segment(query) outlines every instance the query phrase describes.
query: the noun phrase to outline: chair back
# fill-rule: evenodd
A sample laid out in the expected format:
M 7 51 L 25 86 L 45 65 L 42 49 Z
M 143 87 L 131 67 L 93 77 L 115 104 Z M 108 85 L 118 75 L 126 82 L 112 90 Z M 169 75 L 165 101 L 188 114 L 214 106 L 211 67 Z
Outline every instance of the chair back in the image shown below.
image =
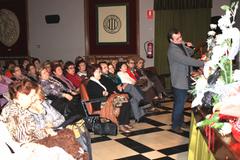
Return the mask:
M 87 101 L 89 100 L 88 91 L 87 93 L 86 87 L 83 83 L 82 85 L 81 83 L 80 88 L 81 99 Z M 86 103 L 86 107 L 88 111 L 89 114 L 92 114 L 93 112 L 93 108 L 91 103 Z

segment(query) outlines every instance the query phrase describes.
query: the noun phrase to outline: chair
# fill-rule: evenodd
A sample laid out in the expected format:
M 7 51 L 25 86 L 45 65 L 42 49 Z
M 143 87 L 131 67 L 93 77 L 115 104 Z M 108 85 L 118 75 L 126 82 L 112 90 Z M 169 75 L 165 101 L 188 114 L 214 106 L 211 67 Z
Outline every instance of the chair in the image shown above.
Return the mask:
M 91 116 L 91 114 L 96 114 L 100 115 L 101 118 L 105 118 L 111 120 L 113 123 L 118 124 L 118 121 L 116 117 L 114 112 L 115 112 L 113 108 L 112 102 L 115 96 L 118 96 L 113 94 L 113 95 L 110 96 L 105 103 L 105 104 L 101 109 L 100 111 L 93 111 L 93 108 L 91 103 L 87 103 L 86 102 L 86 107 L 88 111 L 88 112 Z M 80 92 L 82 100 L 86 101 L 90 101 L 91 102 L 91 100 L 89 98 L 88 93 L 86 89 L 86 86 L 83 84 L 81 84 L 80 87 Z M 99 101 L 103 102 L 105 101 L 101 98 L 100 97 Z
M 80 85 L 80 90 L 81 98 L 82 100 L 89 101 L 89 98 L 85 85 L 83 84 Z M 86 106 L 89 114 L 95 114 L 93 112 L 93 108 L 91 103 L 87 103 Z

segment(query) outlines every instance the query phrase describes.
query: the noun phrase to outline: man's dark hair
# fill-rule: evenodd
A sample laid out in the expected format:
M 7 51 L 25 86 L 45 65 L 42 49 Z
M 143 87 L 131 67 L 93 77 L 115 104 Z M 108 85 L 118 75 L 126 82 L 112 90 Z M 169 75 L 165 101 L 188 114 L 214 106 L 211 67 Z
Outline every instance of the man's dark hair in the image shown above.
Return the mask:
M 102 70 L 102 66 L 100 65 L 105 64 L 107 65 L 108 63 L 106 61 L 102 61 L 98 63 L 98 64 Z
M 172 35 L 175 34 L 179 33 L 181 31 L 177 30 L 179 29 L 174 28 L 170 29 L 167 35 L 167 38 L 169 42 L 171 42 L 170 39 L 172 39 Z

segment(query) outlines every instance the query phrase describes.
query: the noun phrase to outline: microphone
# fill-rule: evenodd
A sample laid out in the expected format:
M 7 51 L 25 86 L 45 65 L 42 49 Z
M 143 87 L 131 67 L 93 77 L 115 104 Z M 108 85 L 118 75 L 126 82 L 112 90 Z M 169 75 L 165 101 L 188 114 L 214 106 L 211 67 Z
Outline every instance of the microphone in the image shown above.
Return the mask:
M 188 43 L 189 42 L 184 42 L 183 40 L 183 43 L 185 46 L 194 50 L 196 49 L 195 46 L 191 45 L 193 46 L 189 46 Z

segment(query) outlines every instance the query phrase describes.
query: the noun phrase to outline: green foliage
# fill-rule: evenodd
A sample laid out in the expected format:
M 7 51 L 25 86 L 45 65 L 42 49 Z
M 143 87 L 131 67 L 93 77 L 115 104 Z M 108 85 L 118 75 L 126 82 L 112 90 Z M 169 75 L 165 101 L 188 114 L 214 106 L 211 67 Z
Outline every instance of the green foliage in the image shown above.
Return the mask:
M 214 105 L 220 102 L 220 96 L 217 94 L 216 93 L 213 97 L 213 105 L 216 106 Z
M 222 7 L 221 5 L 221 9 L 225 11 L 230 9 L 231 8 L 227 5 L 223 5 Z
M 230 60 L 225 56 L 223 57 L 222 58 L 220 62 L 221 66 L 221 78 L 224 80 L 225 84 L 228 84 L 233 82 L 232 73 L 233 72 L 232 69 L 232 60 Z

